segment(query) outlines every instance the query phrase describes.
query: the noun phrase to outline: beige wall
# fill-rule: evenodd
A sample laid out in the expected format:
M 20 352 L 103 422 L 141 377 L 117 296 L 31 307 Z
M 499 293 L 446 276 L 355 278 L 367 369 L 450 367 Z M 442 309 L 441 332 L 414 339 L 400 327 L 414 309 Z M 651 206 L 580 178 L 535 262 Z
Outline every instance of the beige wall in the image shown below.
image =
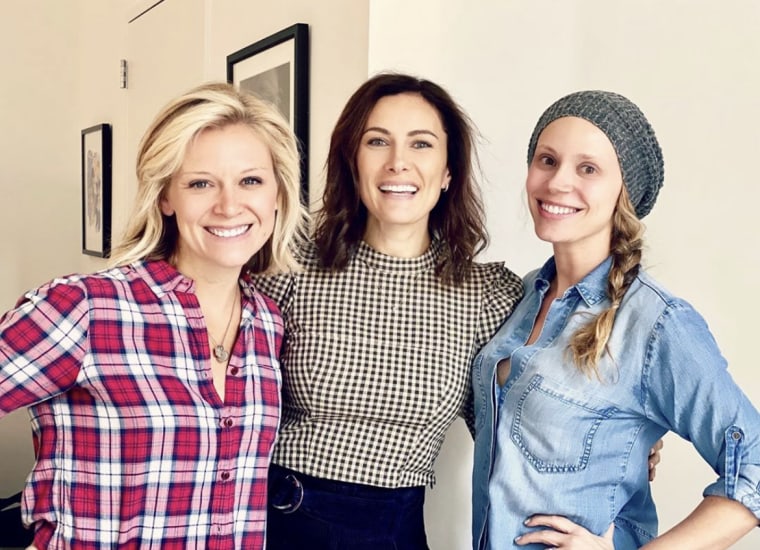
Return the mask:
M 540 113 L 553 100 L 575 89 L 598 88 L 617 90 L 638 102 L 651 120 L 665 152 L 666 183 L 653 213 L 645 220 L 648 227 L 644 262 L 665 285 L 694 304 L 707 320 L 730 364 L 730 372 L 756 405 L 760 405 L 760 378 L 756 373 L 756 312 L 760 310 L 760 296 L 754 291 L 760 260 L 756 207 L 760 199 L 755 166 L 760 153 L 760 64 L 760 2 L 741 0 L 729 4 L 707 0 L 639 0 L 634 3 L 603 0 L 543 0 L 532 2 L 445 0 L 371 0 L 370 9 L 369 73 L 390 67 L 422 74 L 445 85 L 463 104 L 483 133 L 482 159 L 487 178 L 485 190 L 492 244 L 484 257 L 505 260 L 519 275 L 540 264 L 552 252 L 535 238 L 524 202 L 525 157 L 529 135 Z M 438 483 L 428 496 L 427 509 L 432 549 L 466 549 L 469 533 L 471 441 L 460 424 L 450 434 L 437 465 Z M 699 501 L 702 488 L 715 478 L 690 445 L 671 435 L 667 437 L 662 464 L 653 488 L 663 528 L 679 520 Z M 760 529 L 734 547 L 752 550 L 760 547 Z
M 78 40 L 75 11 L 68 4 L 43 0 L 11 0 L 4 4 L 0 27 L 0 142 L 3 171 L 0 184 L 0 310 L 7 310 L 26 288 L 43 282 L 56 274 L 77 270 L 80 238 L 79 130 L 87 125 L 76 120 L 75 103 L 79 66 L 77 54 Z M 0 497 L 20 488 L 32 459 L 31 442 L 26 411 L 18 411 L 0 423 Z
M 0 194 L 2 198 L 1 234 L 0 304 L 5 310 L 31 282 L 41 282 L 49 274 L 72 267 L 69 259 L 78 251 L 79 181 L 76 176 L 79 170 L 79 134 L 68 135 L 77 125 L 72 107 L 78 75 L 75 53 L 77 37 L 73 24 L 59 24 L 72 18 L 62 2 L 12 0 L 3 5 L 3 16 L 0 20 L 0 125 L 0 148 L 4 175 L 0 180 Z M 59 225 L 49 226 L 49 220 L 61 220 Z
M 119 89 L 119 59 L 130 59 L 130 49 L 139 50 L 127 21 L 155 2 L 148 0 L 5 0 L 0 25 L 0 148 L 4 173 L 0 183 L 0 311 L 10 308 L 23 291 L 63 273 L 97 270 L 105 261 L 80 254 L 80 130 L 104 121 L 113 124 L 114 236 L 122 231 L 127 215 L 127 203 L 134 195 L 134 162 L 128 147 L 130 135 L 144 132 L 129 114 L 139 108 L 129 90 Z M 225 79 L 226 55 L 299 21 L 311 25 L 311 98 L 310 169 L 312 186 L 318 187 L 330 131 L 347 96 L 367 76 L 368 2 L 361 0 L 289 0 L 280 2 L 241 0 L 201 0 L 202 10 L 187 10 L 186 14 L 161 30 L 161 41 L 171 41 L 174 33 L 182 33 L 199 13 L 203 55 L 197 60 L 199 79 Z M 33 460 L 27 412 L 19 411 L 0 421 L 0 497 L 20 489 Z M 164 0 L 174 9 L 185 0 Z M 178 67 L 188 60 L 176 59 Z

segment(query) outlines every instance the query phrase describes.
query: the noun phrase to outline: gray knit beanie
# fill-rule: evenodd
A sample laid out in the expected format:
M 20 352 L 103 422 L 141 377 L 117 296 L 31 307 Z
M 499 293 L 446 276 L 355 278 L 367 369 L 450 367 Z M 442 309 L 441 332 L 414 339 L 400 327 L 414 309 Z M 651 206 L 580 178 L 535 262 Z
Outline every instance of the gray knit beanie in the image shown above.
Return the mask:
M 651 211 L 664 179 L 664 169 L 662 152 L 651 126 L 639 108 L 628 99 L 618 94 L 605 91 L 579 91 L 563 97 L 550 106 L 543 114 L 537 124 L 530 139 L 528 151 L 528 165 L 532 161 L 539 136 L 549 123 L 559 118 L 570 116 L 584 119 L 592 123 L 605 133 L 615 149 L 620 165 L 624 183 L 637 215 L 641 219 Z

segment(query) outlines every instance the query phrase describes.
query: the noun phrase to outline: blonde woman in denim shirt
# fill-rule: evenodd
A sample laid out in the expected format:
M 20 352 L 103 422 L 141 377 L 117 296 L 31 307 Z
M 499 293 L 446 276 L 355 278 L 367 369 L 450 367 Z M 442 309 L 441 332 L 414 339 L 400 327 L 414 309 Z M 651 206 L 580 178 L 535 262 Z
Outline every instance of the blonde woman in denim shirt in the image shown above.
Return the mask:
M 687 302 L 672 295 L 640 268 L 643 226 L 639 220 L 651 211 L 663 180 L 662 154 L 651 127 L 641 111 L 627 99 L 611 92 L 587 91 L 568 95 L 550 106 L 536 125 L 529 146 L 526 190 L 537 236 L 553 245 L 554 257 L 524 280 L 525 297 L 510 318 L 476 358 L 473 369 L 476 421 L 475 461 L 473 479 L 473 547 L 480 549 L 534 548 L 711 549 L 727 548 L 757 525 L 760 512 L 760 415 L 728 374 L 725 361 L 704 320 Z M 657 517 L 647 478 L 647 450 L 669 430 L 689 440 L 720 477 L 704 490 L 704 499 L 684 521 L 657 538 Z

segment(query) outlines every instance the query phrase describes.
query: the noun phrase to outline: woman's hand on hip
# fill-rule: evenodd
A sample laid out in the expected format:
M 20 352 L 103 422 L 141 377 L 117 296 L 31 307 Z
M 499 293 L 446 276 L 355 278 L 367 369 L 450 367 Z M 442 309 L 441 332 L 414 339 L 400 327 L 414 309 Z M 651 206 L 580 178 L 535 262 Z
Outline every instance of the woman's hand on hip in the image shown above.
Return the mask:
M 537 543 L 547 545 L 551 548 L 574 550 L 614 550 L 613 540 L 614 524 L 611 524 L 606 533 L 601 537 L 593 534 L 583 527 L 562 516 L 546 515 L 536 515 L 526 520 L 525 525 L 531 527 L 546 527 L 546 529 L 537 530 L 517 537 L 515 541 L 518 546 Z

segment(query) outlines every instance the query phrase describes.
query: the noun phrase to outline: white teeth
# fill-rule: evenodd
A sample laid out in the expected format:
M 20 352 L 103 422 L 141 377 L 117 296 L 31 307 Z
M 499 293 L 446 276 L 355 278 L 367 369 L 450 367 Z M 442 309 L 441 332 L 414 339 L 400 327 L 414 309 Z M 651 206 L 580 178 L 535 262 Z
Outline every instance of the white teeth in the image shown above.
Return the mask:
M 387 184 L 380 186 L 380 190 L 384 192 L 403 193 L 416 193 L 418 187 L 408 184 Z
M 559 215 L 563 215 L 570 214 L 577 212 L 577 209 L 544 203 L 543 202 L 539 204 L 543 210 L 551 214 Z
M 213 234 L 220 237 L 229 238 L 238 236 L 244 233 L 249 229 L 250 225 L 246 225 L 235 228 L 226 229 L 216 228 L 208 228 L 208 231 Z

